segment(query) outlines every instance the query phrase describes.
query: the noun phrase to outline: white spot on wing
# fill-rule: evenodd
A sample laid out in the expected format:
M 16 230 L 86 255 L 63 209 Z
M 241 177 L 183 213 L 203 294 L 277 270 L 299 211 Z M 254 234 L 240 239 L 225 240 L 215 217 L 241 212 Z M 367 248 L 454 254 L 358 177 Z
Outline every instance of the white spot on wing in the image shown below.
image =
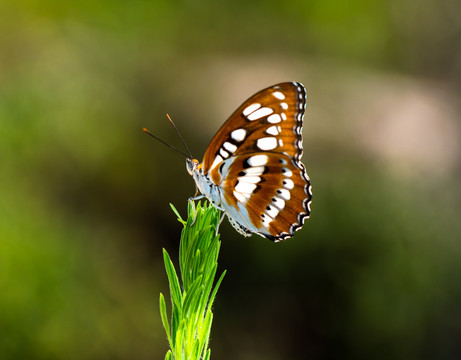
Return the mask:
M 282 171 L 284 176 L 287 177 L 292 177 L 293 173 L 292 175 L 292 171 L 287 168 L 283 168 L 283 170 Z
M 277 139 L 274 137 L 264 137 L 266 138 L 261 138 L 257 140 L 257 144 L 256 144 L 258 148 L 264 151 L 271 150 L 275 149 L 277 146 Z
M 266 227 L 267 229 L 268 227 L 268 225 L 274 220 L 265 214 L 262 214 L 265 216 L 262 216 L 262 225 Z
M 221 148 L 219 151 L 220 155 L 224 158 L 228 158 L 229 157 L 229 153 L 223 149 Z
M 280 106 L 285 110 L 289 109 L 288 108 L 288 104 L 284 102 L 280 103 Z
M 280 147 L 283 147 L 283 140 L 282 139 L 278 139 L 278 143 Z
M 273 109 L 267 107 L 263 107 L 255 111 L 249 115 L 247 117 L 248 120 L 253 121 L 268 115 L 273 113 Z
M 255 167 L 251 167 L 247 169 L 244 171 L 246 175 L 253 175 L 257 176 L 262 175 L 265 169 L 265 167 L 263 166 L 257 166 Z
M 236 141 L 238 142 L 242 142 L 245 139 L 246 135 L 246 130 L 244 129 L 237 129 L 231 132 L 231 138 Z
M 273 123 L 273 124 L 281 122 L 281 118 L 280 115 L 276 114 L 274 114 L 270 115 L 267 119 L 267 120 L 269 123 Z
M 257 103 L 254 103 L 250 105 L 243 110 L 243 115 L 247 116 L 253 112 L 261 107 L 261 104 Z
M 285 113 L 281 113 L 280 115 L 283 121 L 284 119 L 284 121 L 287 120 L 287 117 Z
M 215 159 L 210 168 L 211 169 L 212 169 L 224 160 L 223 159 L 220 155 L 217 155 Z
M 282 183 L 286 189 L 290 189 L 290 190 L 294 188 L 294 182 L 290 179 L 284 179 Z
M 279 131 L 277 126 L 274 125 L 274 126 L 269 127 L 265 132 L 270 135 L 271 135 L 275 136 L 279 134 L 280 131 Z
M 265 211 L 267 215 L 271 217 L 273 220 L 278 215 L 279 211 L 279 209 L 273 206 L 268 205 Z
M 223 145 L 224 148 L 231 153 L 235 152 L 235 151 L 237 148 L 237 146 L 229 142 L 224 142 Z
M 244 182 L 248 183 L 255 184 L 261 181 L 261 178 L 258 176 L 251 176 L 247 175 L 238 178 L 240 185 L 240 182 Z
M 280 196 L 285 200 L 289 200 L 291 196 L 289 191 L 285 189 L 278 189 L 277 191 Z
M 273 93 L 273 96 L 280 100 L 281 100 L 285 99 L 285 95 L 281 92 L 277 91 Z
M 253 167 L 259 166 L 267 164 L 267 163 L 269 159 L 267 155 L 254 155 L 247 160 L 249 165 Z
M 239 181 L 236 186 L 235 189 L 237 192 L 245 194 L 251 194 L 256 187 L 256 185 L 252 183 L 244 182 Z
M 284 208 L 285 204 L 285 200 L 284 200 L 279 197 L 275 197 L 272 199 L 272 203 L 280 210 L 282 210 Z
M 234 196 L 238 199 L 237 200 L 241 202 L 242 203 L 246 203 L 246 202 L 248 199 L 249 198 L 244 195 L 236 191 L 233 191 Z

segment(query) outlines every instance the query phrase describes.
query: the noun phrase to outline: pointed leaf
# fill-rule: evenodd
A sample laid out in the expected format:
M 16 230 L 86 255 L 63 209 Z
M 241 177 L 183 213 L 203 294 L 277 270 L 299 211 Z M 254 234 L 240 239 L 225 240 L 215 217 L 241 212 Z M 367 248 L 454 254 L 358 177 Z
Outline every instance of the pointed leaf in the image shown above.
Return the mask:
M 170 206 L 174 213 L 176 214 L 178 221 L 184 225 L 186 224 L 186 221 L 184 221 L 177 210 L 174 206 L 174 205 L 170 203 Z
M 166 306 L 165 300 L 163 295 L 164 294 L 160 293 L 159 305 L 160 309 L 161 318 L 167 337 L 171 348 L 172 345 L 171 338 L 170 327 L 168 321 Z
M 166 250 L 164 248 L 163 250 L 165 267 L 167 274 L 170 286 L 171 298 L 175 306 L 181 309 L 182 305 L 182 299 L 180 287 L 178 278 L 173 264 Z

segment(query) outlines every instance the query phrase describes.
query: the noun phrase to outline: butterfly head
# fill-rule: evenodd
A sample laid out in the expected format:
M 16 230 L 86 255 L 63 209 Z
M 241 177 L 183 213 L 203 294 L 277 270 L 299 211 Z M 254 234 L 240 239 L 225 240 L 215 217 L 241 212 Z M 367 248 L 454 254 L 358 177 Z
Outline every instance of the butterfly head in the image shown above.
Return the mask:
M 197 159 L 193 159 L 187 158 L 186 161 L 186 168 L 189 174 L 192 175 L 198 170 L 200 169 L 201 165 Z

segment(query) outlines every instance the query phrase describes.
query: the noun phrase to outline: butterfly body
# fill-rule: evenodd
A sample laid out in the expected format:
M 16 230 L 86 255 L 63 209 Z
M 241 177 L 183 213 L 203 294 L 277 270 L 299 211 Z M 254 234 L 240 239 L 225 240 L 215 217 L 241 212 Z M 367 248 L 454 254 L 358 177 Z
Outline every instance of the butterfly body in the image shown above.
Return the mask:
M 186 165 L 188 171 L 193 177 L 199 191 L 215 206 L 225 212 L 230 222 L 245 237 L 254 233 L 277 242 L 290 237 L 299 229 L 310 215 L 311 189 L 310 181 L 300 160 L 302 155 L 302 124 L 306 99 L 306 93 L 301 83 L 291 82 L 278 84 L 258 92 L 241 105 L 222 126 L 208 146 L 202 163 L 195 159 L 187 159 Z

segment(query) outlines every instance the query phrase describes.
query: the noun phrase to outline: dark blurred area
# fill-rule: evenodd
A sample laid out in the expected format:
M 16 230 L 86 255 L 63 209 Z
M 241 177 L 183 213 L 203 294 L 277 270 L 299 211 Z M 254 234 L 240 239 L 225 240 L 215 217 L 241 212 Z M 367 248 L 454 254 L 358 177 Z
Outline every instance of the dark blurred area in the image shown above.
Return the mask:
M 171 202 L 185 215 L 187 198 L 194 194 L 194 182 L 186 172 L 184 158 L 143 134 L 143 126 L 177 147 L 180 141 L 164 115 L 168 112 L 182 132 L 195 157 L 201 159 L 211 137 L 230 114 L 255 91 L 282 81 L 302 81 L 309 93 L 304 128 L 304 160 L 313 184 L 312 216 L 294 238 L 277 245 L 259 237 L 243 238 L 223 222 L 220 269 L 228 271 L 215 303 L 211 345 L 213 359 L 271 360 L 294 359 L 455 359 L 461 358 L 461 205 L 460 178 L 461 2 L 449 0 L 401 1 L 230 1 L 86 1 L 74 2 L 20 0 L 0 3 L 0 359 L 162 359 L 168 347 L 158 312 L 158 292 L 169 293 L 161 256 L 163 246 L 176 258 L 181 227 L 169 206 Z

